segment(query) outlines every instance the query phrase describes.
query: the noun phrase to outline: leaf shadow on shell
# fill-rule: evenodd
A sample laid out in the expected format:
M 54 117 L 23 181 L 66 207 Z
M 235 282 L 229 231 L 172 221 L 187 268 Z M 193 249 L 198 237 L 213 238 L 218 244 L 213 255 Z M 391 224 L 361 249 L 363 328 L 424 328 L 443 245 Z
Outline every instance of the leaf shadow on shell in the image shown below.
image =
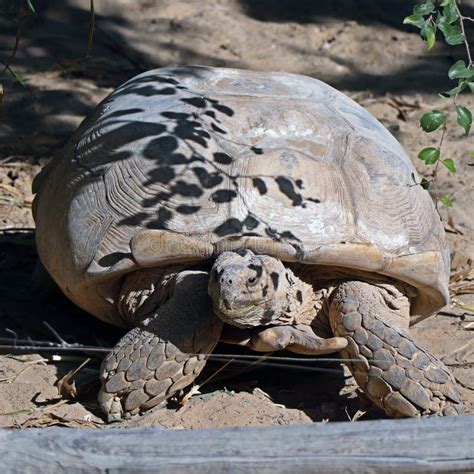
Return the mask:
M 290 206 L 304 208 L 309 200 L 318 204 L 320 199 L 302 196 L 303 180 L 280 175 L 245 175 L 233 168 L 235 159 L 222 144 L 229 142 L 238 153 L 266 160 L 266 150 L 251 144 L 233 141 L 232 132 L 235 110 L 224 100 L 198 95 L 186 87 L 180 77 L 197 76 L 207 68 L 180 68 L 159 76 L 154 74 L 137 78 L 122 86 L 102 102 L 84 122 L 70 142 L 74 150 L 71 159 L 76 162 L 74 176 L 68 179 L 82 186 L 102 181 L 106 196 L 106 204 L 117 226 L 178 231 L 169 223 L 179 214 L 190 223 L 197 218 L 205 221 L 207 211 L 201 206 L 211 200 L 215 212 L 224 217 L 210 230 L 219 238 L 237 238 L 242 235 L 271 237 L 275 241 L 285 240 L 297 244 L 298 238 L 283 223 L 269 221 L 265 215 L 257 214 L 247 202 L 244 189 L 251 186 L 255 195 L 264 196 L 273 188 L 272 198 L 283 200 Z M 115 101 L 130 103 L 135 96 L 158 99 L 161 109 L 156 111 L 135 106 L 121 110 L 110 106 Z M 100 266 L 107 267 L 128 255 L 117 252 L 99 259 Z M 242 219 L 232 215 L 232 204 L 236 200 L 246 208 L 246 216 Z M 222 205 L 227 211 L 217 211 Z

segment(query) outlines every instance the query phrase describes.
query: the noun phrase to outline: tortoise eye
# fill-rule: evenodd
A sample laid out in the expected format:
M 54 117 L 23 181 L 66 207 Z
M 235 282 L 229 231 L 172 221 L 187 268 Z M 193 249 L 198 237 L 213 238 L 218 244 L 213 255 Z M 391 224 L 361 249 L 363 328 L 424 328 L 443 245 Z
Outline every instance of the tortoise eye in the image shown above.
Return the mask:
M 248 278 L 247 282 L 249 286 L 254 286 L 257 282 L 257 277 L 255 276 L 256 277 L 252 277 Z

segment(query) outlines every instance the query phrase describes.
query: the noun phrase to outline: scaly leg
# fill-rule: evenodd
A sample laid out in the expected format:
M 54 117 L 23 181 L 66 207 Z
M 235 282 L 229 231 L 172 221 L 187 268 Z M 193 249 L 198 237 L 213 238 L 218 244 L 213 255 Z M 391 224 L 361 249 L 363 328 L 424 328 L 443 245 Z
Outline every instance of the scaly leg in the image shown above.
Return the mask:
M 462 409 L 459 391 L 454 378 L 446 366 L 426 349 L 412 339 L 408 331 L 409 313 L 409 300 L 394 286 L 385 284 L 375 285 L 359 281 L 349 281 L 341 284 L 332 292 L 329 313 L 331 326 L 335 335 L 345 337 L 348 342 L 347 347 L 341 351 L 342 357 L 353 360 L 347 364 L 360 387 L 372 401 L 392 417 L 414 417 L 422 415 L 456 415 L 461 413 Z
M 187 270 L 177 273 L 174 277 L 172 293 L 168 300 L 152 312 L 152 316 L 142 320 L 138 325 L 125 335 L 103 361 L 101 372 L 102 387 L 98 396 L 100 405 L 110 421 L 118 420 L 147 410 L 161 403 L 181 389 L 192 383 L 205 365 L 206 355 L 213 350 L 219 339 L 223 324 L 214 314 L 210 298 L 207 294 L 208 272 Z

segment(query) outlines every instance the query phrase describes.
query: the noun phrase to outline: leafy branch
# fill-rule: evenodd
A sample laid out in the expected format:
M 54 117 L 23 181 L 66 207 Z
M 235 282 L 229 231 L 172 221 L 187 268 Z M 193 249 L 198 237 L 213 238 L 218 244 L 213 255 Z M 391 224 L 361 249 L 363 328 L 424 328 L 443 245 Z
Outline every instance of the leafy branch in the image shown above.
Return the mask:
M 419 184 L 426 190 L 433 184 L 436 207 L 439 201 L 448 207 L 452 207 L 452 202 L 449 196 L 438 197 L 436 182 L 437 174 L 441 162 L 452 174 L 457 171 L 455 160 L 450 157 L 444 157 L 442 151 L 443 142 L 446 132 L 449 113 L 455 112 L 458 125 L 463 129 L 466 137 L 469 133 L 472 125 L 472 113 L 468 107 L 459 104 L 458 97 L 461 92 L 468 90 L 474 94 L 474 65 L 469 43 L 465 31 L 464 21 L 474 21 L 473 18 L 463 16 L 456 0 L 444 0 L 440 3 L 429 0 L 415 6 L 411 15 L 406 17 L 403 23 L 415 26 L 430 49 L 434 46 L 438 32 L 442 34 L 446 43 L 452 46 L 464 44 L 468 63 L 461 59 L 455 62 L 448 71 L 448 78 L 459 81 L 455 87 L 438 95 L 451 102 L 450 110 L 446 113 L 437 109 L 424 113 L 420 119 L 420 127 L 428 134 L 441 129 L 441 135 L 437 147 L 425 147 L 418 153 L 418 157 L 428 165 L 434 167 L 431 181 L 423 178 Z M 474 158 L 474 152 L 471 152 L 471 158 Z

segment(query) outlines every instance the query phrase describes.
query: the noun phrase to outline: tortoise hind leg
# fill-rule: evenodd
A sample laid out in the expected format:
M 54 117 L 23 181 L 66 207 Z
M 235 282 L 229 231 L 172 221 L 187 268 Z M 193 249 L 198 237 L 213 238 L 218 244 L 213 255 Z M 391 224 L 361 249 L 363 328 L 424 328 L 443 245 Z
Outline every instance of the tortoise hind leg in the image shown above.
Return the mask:
M 412 339 L 407 330 L 409 318 L 407 311 L 408 299 L 392 285 L 373 285 L 358 281 L 349 281 L 341 284 L 332 292 L 329 313 L 330 323 L 335 335 L 346 337 L 348 345 L 341 353 L 344 358 L 351 359 L 347 364 L 360 387 L 368 397 L 391 417 L 414 417 L 422 415 L 456 415 L 461 413 L 462 409 L 459 391 L 453 376 L 444 364 L 427 350 Z
M 204 367 L 207 354 L 212 351 L 219 339 L 223 323 L 214 315 L 210 299 L 207 294 L 208 273 L 200 271 L 183 271 L 175 275 L 173 293 L 169 299 L 152 312 L 152 316 L 145 319 L 123 337 L 103 361 L 101 372 L 102 385 L 98 397 L 100 406 L 107 416 L 109 421 L 115 421 L 147 410 L 163 402 L 179 390 L 192 383 Z

